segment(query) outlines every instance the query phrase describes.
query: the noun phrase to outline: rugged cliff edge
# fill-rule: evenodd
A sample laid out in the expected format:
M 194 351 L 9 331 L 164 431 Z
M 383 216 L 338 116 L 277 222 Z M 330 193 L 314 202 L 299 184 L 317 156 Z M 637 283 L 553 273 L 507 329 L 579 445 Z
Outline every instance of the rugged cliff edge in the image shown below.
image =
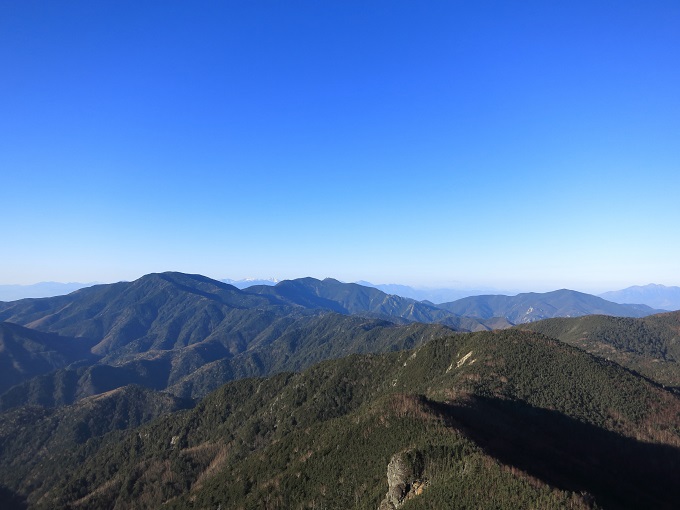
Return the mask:
M 411 450 L 393 455 L 388 465 L 387 471 L 388 491 L 385 497 L 381 503 L 378 510 L 395 510 L 400 507 L 405 501 L 421 494 L 427 486 L 427 482 L 423 478 L 424 460 L 421 453 L 416 451 Z

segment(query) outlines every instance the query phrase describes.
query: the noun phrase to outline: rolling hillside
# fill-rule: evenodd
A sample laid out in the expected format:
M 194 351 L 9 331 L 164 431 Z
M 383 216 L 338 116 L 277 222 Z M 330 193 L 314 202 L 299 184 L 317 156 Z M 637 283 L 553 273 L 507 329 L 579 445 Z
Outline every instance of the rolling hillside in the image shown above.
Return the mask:
M 680 402 L 676 396 L 611 363 L 536 333 L 507 330 L 460 335 L 434 340 L 414 350 L 380 355 L 352 356 L 319 364 L 300 374 L 283 373 L 268 379 L 244 379 L 228 384 L 206 397 L 194 409 L 169 414 L 125 432 L 111 430 L 79 444 L 75 440 L 48 453 L 35 449 L 38 461 L 18 468 L 9 456 L 0 457 L 1 482 L 15 499 L 26 499 L 32 508 L 76 507 L 99 508 L 270 508 L 394 508 L 402 503 L 404 508 L 674 508 L 680 493 L 675 477 L 680 460 Z M 21 433 L 31 435 L 30 422 Z
M 664 385 L 680 388 L 680 312 L 671 312 L 638 319 L 601 316 L 590 316 L 578 318 L 558 318 L 522 325 L 521 328 L 538 332 L 572 345 L 604 358 L 611 359 L 622 365 L 638 372 Z

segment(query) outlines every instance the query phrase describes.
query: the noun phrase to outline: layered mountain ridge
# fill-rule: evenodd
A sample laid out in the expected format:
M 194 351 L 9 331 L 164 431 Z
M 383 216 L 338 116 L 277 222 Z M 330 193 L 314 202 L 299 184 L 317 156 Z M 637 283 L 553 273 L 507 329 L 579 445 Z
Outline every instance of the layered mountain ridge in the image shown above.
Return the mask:
M 0 319 L 37 331 L 58 334 L 89 349 L 91 362 L 69 369 L 63 362 L 56 373 L 45 371 L 32 381 L 26 373 L 21 384 L 0 397 L 0 406 L 5 408 L 29 402 L 51 405 L 64 404 L 127 384 L 138 384 L 155 389 L 175 388 L 181 395 L 202 396 L 232 378 L 267 375 L 275 370 L 296 370 L 326 358 L 357 352 L 381 351 L 412 347 L 452 329 L 444 325 L 419 325 L 403 328 L 381 318 L 386 314 L 367 312 L 363 318 L 334 312 L 339 306 L 317 301 L 302 304 L 291 299 L 286 293 L 270 294 L 242 291 L 230 285 L 201 276 L 178 273 L 150 274 L 135 281 L 89 287 L 65 296 L 0 303 Z M 318 342 L 320 338 L 329 338 L 329 332 L 334 341 L 328 343 L 329 348 L 312 348 L 308 341 Z M 396 316 L 395 321 L 406 324 L 413 322 Z M 278 351 L 285 351 L 285 358 L 277 357 Z M 444 311 L 437 311 L 443 317 L 452 315 Z M 413 301 L 414 308 L 425 307 Z
M 568 290 L 436 305 L 392 295 L 360 285 L 308 278 L 242 289 L 198 275 L 161 272 L 130 282 L 84 288 L 66 296 L 0 303 L 0 366 L 5 367 L 0 407 L 0 505 L 9 508 L 376 508 L 647 508 L 673 508 L 680 494 L 673 474 L 680 463 L 680 369 L 680 312 L 641 318 L 600 315 L 539 319 L 560 314 L 617 313 L 644 315 L 654 310 L 638 306 L 622 306 Z
M 0 406 L 6 408 L 28 402 L 57 406 L 132 383 L 158 390 L 167 389 L 180 396 L 198 398 L 234 377 L 263 376 L 283 370 L 299 370 L 324 359 L 347 355 L 353 352 L 379 352 L 409 348 L 449 331 L 479 331 L 502 328 L 546 317 L 600 313 L 640 316 L 654 311 L 637 305 L 616 305 L 595 297 L 566 290 L 543 294 L 522 294 L 516 297 L 484 296 L 438 305 L 384 293 L 378 289 L 326 279 L 302 278 L 265 286 L 252 286 L 244 290 L 203 276 L 171 272 L 147 275 L 135 281 L 87 287 L 64 296 L 0 303 L 0 318 L 9 329 L 13 323 L 25 328 L 23 345 L 0 353 L 0 362 L 9 367 Z M 28 335 L 59 334 L 63 345 L 78 346 L 78 356 L 57 358 L 50 364 L 35 364 L 31 371 L 13 367 L 17 351 L 30 351 Z M 421 324 L 401 331 L 396 325 Z M 321 337 L 327 340 L 323 348 L 318 344 Z M 41 347 L 45 354 L 51 352 L 47 346 Z

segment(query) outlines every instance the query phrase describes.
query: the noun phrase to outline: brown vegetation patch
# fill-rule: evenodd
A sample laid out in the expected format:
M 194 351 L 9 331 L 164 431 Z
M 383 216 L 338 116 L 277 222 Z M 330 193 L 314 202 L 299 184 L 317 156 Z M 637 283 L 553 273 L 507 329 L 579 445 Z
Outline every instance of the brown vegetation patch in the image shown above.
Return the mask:
M 406 417 L 415 418 L 423 420 L 430 420 L 437 419 L 426 402 L 425 396 L 405 394 L 400 393 L 391 396 L 390 403 L 390 409 L 398 418 Z

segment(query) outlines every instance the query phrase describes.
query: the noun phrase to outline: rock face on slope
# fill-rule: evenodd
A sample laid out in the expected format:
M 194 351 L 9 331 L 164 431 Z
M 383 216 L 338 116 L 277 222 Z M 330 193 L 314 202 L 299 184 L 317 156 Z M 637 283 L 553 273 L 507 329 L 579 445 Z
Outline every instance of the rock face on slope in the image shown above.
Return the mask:
M 395 510 L 402 506 L 405 501 L 421 494 L 426 486 L 426 482 L 423 480 L 422 475 L 424 464 L 422 456 L 420 452 L 410 451 L 394 454 L 388 465 L 387 471 L 388 491 L 385 497 L 381 503 L 378 510 Z

